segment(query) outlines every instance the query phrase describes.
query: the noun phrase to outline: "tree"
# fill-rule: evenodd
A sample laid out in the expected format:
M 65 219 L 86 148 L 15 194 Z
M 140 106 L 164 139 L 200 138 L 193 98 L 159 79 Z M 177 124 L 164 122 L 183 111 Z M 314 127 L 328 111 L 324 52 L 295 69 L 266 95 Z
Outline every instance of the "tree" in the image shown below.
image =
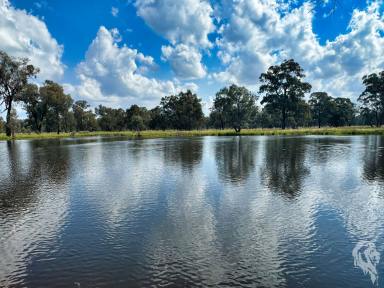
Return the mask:
M 97 117 L 98 126 L 99 126 L 101 130 L 108 131 L 120 131 L 125 129 L 126 127 L 126 114 L 124 110 L 120 108 L 119 109 L 115 109 L 103 106 L 104 105 L 99 105 L 95 110 Z
M 151 113 L 144 107 L 140 107 L 137 105 L 133 105 L 128 109 L 126 111 L 126 127 L 129 129 L 137 131 L 148 129 L 149 123 L 151 120 Z
M 156 107 L 150 110 L 150 118 L 149 127 L 150 129 L 159 130 L 159 129 L 164 130 L 167 128 L 166 123 L 165 117 L 162 112 L 162 108 L 161 110 L 160 106 L 156 106 Z
M 12 108 L 11 112 L 10 113 L 10 120 L 9 125 L 11 129 L 11 136 L 14 137 L 14 134 L 17 132 L 21 132 L 21 131 L 23 127 L 23 121 L 18 118 L 17 112 L 15 108 Z
M 214 101 L 213 106 L 211 109 L 210 117 L 210 121 L 214 127 L 222 129 L 224 129 L 229 125 L 230 119 L 229 110 L 230 112 L 230 102 L 228 101 L 227 94 L 218 92 L 215 97 Z
M 68 110 L 72 107 L 73 100 L 70 95 L 65 94 L 62 86 L 48 79 L 40 89 L 40 93 L 46 110 L 47 116 L 46 126 L 48 131 L 53 131 L 54 128 L 57 132 L 57 134 L 60 134 L 62 126 L 68 127 L 68 117 L 72 117 L 68 114 Z
M 330 96 L 325 92 L 315 92 L 311 94 L 309 102 L 311 109 L 313 119 L 317 121 L 318 128 L 327 123 L 330 116 L 332 105 L 333 98 Z
M 36 75 L 40 71 L 32 65 L 28 64 L 29 63 L 29 59 L 22 59 L 14 58 L 8 55 L 4 52 L 0 50 L 0 98 L 1 96 L 0 104 L 4 104 L 7 112 L 6 117 L 6 135 L 11 136 L 12 132 L 12 128 L 10 124 L 11 118 L 11 114 L 13 102 L 19 101 L 20 94 L 27 84 L 28 83 L 28 79 Z
M 0 115 L 0 133 L 3 133 L 5 130 L 5 123 L 2 117 Z
M 33 131 L 40 133 L 42 130 L 43 122 L 45 118 L 46 112 L 47 112 L 45 103 L 42 100 L 40 92 L 38 86 L 34 84 L 27 84 L 23 90 L 21 94 L 21 100 L 24 104 L 24 108 L 27 114 L 27 125 L 30 126 Z
M 72 106 L 73 114 L 76 124 L 76 130 L 79 131 L 93 131 L 97 129 L 97 124 L 96 115 L 90 109 L 89 110 L 90 106 L 85 100 L 77 100 Z
M 369 75 L 365 75 L 363 78 L 363 84 L 365 85 L 365 89 L 359 97 L 358 101 L 362 103 L 363 107 L 367 110 L 364 111 L 371 111 L 375 118 L 376 126 L 379 127 L 383 123 L 384 113 L 384 71 L 379 72 L 378 74 L 374 73 Z
M 189 130 L 201 128 L 204 122 L 204 115 L 202 111 L 201 100 L 194 94 L 189 90 L 186 92 L 180 92 L 178 96 L 177 106 L 176 113 L 177 121 L 176 126 L 178 129 Z
M 158 119 L 160 119 L 165 122 L 161 126 L 172 129 L 187 130 L 197 129 L 203 126 L 204 120 L 204 116 L 202 111 L 201 100 L 194 94 L 189 90 L 186 92 L 181 92 L 177 95 L 173 95 L 164 97 L 161 100 L 159 108 L 160 108 L 160 114 Z
M 295 128 L 300 127 L 305 127 L 309 126 L 312 119 L 311 116 L 311 110 L 309 105 L 305 100 L 301 99 L 297 102 L 297 107 L 292 115 L 291 114 L 290 121 L 290 126 Z
M 289 112 L 294 112 L 300 100 L 304 97 L 305 93 L 310 92 L 311 88 L 310 84 L 301 80 L 305 77 L 302 67 L 292 59 L 284 61 L 281 65 L 271 66 L 266 73 L 262 73 L 259 79 L 263 84 L 260 86 L 259 93 L 265 94 L 260 104 L 265 104 L 274 110 L 280 113 L 281 117 L 281 125 L 282 129 L 286 129 L 287 118 Z
M 349 98 L 345 98 L 339 97 L 333 100 L 331 106 L 329 123 L 333 126 L 339 127 L 340 126 L 344 126 L 348 125 L 349 126 L 351 125 L 355 115 L 355 110 L 354 105 Z
M 229 88 L 226 87 L 220 90 L 216 95 L 213 106 L 211 110 L 211 117 L 218 120 L 222 129 L 227 125 L 231 126 L 238 134 L 243 127 L 248 127 L 252 121 L 253 116 L 257 113 L 256 98 L 254 94 L 244 87 L 241 87 L 233 84 Z

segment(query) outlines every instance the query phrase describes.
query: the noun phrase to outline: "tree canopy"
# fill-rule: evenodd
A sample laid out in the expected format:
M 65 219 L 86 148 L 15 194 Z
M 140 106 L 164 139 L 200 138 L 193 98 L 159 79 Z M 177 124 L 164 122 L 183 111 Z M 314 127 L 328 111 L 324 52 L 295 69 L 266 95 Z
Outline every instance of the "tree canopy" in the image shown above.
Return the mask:
M 304 97 L 305 93 L 310 92 L 311 88 L 310 84 L 302 81 L 305 76 L 302 69 L 299 64 L 292 59 L 285 61 L 279 65 L 269 67 L 266 73 L 262 73 L 259 79 L 262 84 L 258 92 L 264 95 L 261 104 L 264 104 L 272 110 L 278 111 L 281 115 L 281 128 L 286 129 L 287 120 L 289 113 L 293 112 L 294 113 L 297 108 L 299 101 Z
M 368 114 L 372 114 L 378 128 L 383 123 L 384 113 L 384 70 L 379 73 L 374 73 L 363 77 L 363 84 L 365 85 L 365 89 L 359 97 L 358 101 L 362 103 L 362 107 L 363 113 Z
M 228 126 L 232 128 L 237 132 L 240 132 L 243 127 L 249 127 L 252 121 L 253 117 L 255 117 L 257 113 L 256 96 L 245 87 L 241 87 L 233 84 L 220 90 L 216 95 L 211 111 L 211 115 L 216 123 L 222 129 Z
M 12 128 L 10 124 L 12 107 L 14 101 L 19 101 L 20 94 L 28 83 L 28 79 L 36 75 L 40 71 L 29 63 L 29 59 L 21 59 L 12 57 L 0 50 L 0 98 L 1 96 L 0 104 L 4 104 L 7 112 L 5 130 L 6 128 L 6 135 L 11 136 L 12 132 Z

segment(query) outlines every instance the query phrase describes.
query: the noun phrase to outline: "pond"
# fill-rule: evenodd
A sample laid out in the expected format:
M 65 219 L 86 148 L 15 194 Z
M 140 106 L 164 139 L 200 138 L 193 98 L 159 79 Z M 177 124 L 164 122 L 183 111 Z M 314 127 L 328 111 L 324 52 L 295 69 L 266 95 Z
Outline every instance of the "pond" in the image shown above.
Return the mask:
M 0 142 L 0 286 L 21 287 L 254 287 L 371 287 L 384 285 L 384 261 L 379 260 L 384 248 L 384 138 L 379 136 L 361 136 L 335 137 L 328 136 L 282 137 L 257 136 L 253 137 L 215 137 L 130 140 L 119 138 L 97 138 L 4 142 Z

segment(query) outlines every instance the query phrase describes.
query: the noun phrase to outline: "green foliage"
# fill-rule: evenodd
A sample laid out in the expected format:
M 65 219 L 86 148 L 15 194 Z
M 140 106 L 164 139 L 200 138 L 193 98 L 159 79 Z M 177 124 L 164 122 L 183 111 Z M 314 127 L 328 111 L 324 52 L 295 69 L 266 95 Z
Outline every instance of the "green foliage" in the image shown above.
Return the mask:
M 4 104 L 7 112 L 6 121 L 6 133 L 9 137 L 13 133 L 11 123 L 11 114 L 13 102 L 19 101 L 20 95 L 22 91 L 28 83 L 28 79 L 36 75 L 40 71 L 32 65 L 30 65 L 28 59 L 22 59 L 14 58 L 2 51 L 0 51 L 0 105 Z
M 258 110 L 256 104 L 256 97 L 254 94 L 244 87 L 240 87 L 232 84 L 230 87 L 221 89 L 216 95 L 213 106 L 211 110 L 210 123 L 215 127 L 223 129 L 227 127 L 232 127 L 236 132 L 240 132 L 242 128 L 246 128 L 252 126 L 252 121 L 257 116 Z
M 98 125 L 97 124 L 96 116 L 90 109 L 90 105 L 84 100 L 78 100 L 72 105 L 72 109 L 75 122 L 76 130 L 77 131 L 93 131 L 97 130 Z
M 52 81 L 47 80 L 44 84 L 40 89 L 40 95 L 44 108 L 44 113 L 46 116 L 45 126 L 47 131 L 50 132 L 55 131 L 59 134 L 64 128 L 64 132 L 69 127 L 74 126 L 69 122 L 73 122 L 73 116 L 68 110 L 72 107 L 73 100 L 70 95 L 65 94 L 62 86 Z
M 349 126 L 351 125 L 355 115 L 355 110 L 354 105 L 349 98 L 344 98 L 338 97 L 340 98 L 335 98 L 331 103 L 331 109 L 329 123 L 332 126 L 338 127 L 343 126 Z
M 160 106 L 156 106 L 156 107 L 150 110 L 150 116 L 151 118 L 149 124 L 149 128 L 153 130 L 165 130 L 167 127 L 166 118 Z
M 266 73 L 262 73 L 259 79 L 263 83 L 260 87 L 259 92 L 264 95 L 261 104 L 265 104 L 269 109 L 271 111 L 275 111 L 281 114 L 281 125 L 282 129 L 285 129 L 287 124 L 287 118 L 289 117 L 289 113 L 296 113 L 299 101 L 303 98 L 305 94 L 311 90 L 311 84 L 301 81 L 305 76 L 302 67 L 292 59 L 285 61 L 279 65 L 269 67 Z
M 125 129 L 126 127 L 126 115 L 124 110 L 120 108 L 121 109 L 116 109 L 103 106 L 104 105 L 99 105 L 95 110 L 97 117 L 98 126 L 99 126 L 101 130 L 108 131 L 120 131 Z
M 202 111 L 201 100 L 194 94 L 189 90 L 186 92 L 181 92 L 177 95 L 166 96 L 162 98 L 160 103 L 159 110 L 153 112 L 157 114 L 153 114 L 158 120 L 164 122 L 158 126 L 160 126 L 165 129 L 169 129 L 188 130 L 197 129 L 202 127 L 204 122 L 204 116 Z
M 42 132 L 43 121 L 44 121 L 47 112 L 47 108 L 46 104 L 41 97 L 41 95 L 38 86 L 34 84 L 27 84 L 24 88 L 21 94 L 20 101 L 22 101 L 24 105 L 24 108 L 28 117 L 26 123 L 30 127 L 32 131 L 38 132 Z
M 149 124 L 151 120 L 151 112 L 150 112 L 144 107 L 140 107 L 137 105 L 133 105 L 128 109 L 126 111 L 126 127 L 131 130 L 139 131 L 148 129 L 149 128 Z
M 363 84 L 365 85 L 365 89 L 359 97 L 358 101 L 362 103 L 363 109 L 362 111 L 367 118 L 374 118 L 377 127 L 383 124 L 384 112 L 384 71 L 379 72 L 378 74 L 374 73 L 363 77 Z
M 296 108 L 293 113 L 289 116 L 289 126 L 293 128 L 303 127 L 307 127 L 311 125 L 312 116 L 311 111 L 310 105 L 304 100 L 300 99 L 297 104 Z
M 323 125 L 327 124 L 331 115 L 332 103 L 333 99 L 325 92 L 315 92 L 311 94 L 310 98 L 309 103 L 311 110 L 313 119 L 317 121 L 317 124 L 319 128 Z

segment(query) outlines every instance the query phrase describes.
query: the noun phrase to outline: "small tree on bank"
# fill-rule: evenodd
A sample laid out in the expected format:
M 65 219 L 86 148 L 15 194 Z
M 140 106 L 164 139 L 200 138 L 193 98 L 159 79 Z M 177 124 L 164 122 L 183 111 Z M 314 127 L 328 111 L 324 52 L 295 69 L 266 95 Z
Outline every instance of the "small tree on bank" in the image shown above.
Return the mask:
M 0 104 L 4 104 L 6 113 L 6 124 L 5 130 L 7 136 L 12 136 L 11 118 L 11 114 L 13 103 L 20 100 L 21 93 L 25 87 L 28 83 L 29 78 L 33 77 L 40 71 L 32 65 L 28 64 L 30 60 L 26 59 L 22 59 L 14 58 L 2 51 L 0 51 L 0 94 L 1 100 Z
M 233 128 L 237 133 L 241 132 L 242 128 L 247 126 L 257 114 L 256 97 L 254 94 L 244 87 L 241 87 L 233 84 L 229 87 L 226 87 L 222 89 L 217 93 L 215 98 L 213 107 L 211 111 L 211 117 L 213 121 L 219 121 L 222 129 L 227 125 Z
M 299 102 L 304 97 L 305 93 L 311 92 L 311 84 L 301 81 L 305 76 L 302 69 L 299 64 L 292 59 L 284 61 L 281 65 L 271 66 L 266 73 L 262 73 L 259 79 L 263 83 L 260 87 L 259 92 L 264 95 L 261 104 L 265 104 L 273 111 L 278 111 L 281 116 L 281 125 L 282 129 L 286 128 L 289 112 L 295 113 Z

